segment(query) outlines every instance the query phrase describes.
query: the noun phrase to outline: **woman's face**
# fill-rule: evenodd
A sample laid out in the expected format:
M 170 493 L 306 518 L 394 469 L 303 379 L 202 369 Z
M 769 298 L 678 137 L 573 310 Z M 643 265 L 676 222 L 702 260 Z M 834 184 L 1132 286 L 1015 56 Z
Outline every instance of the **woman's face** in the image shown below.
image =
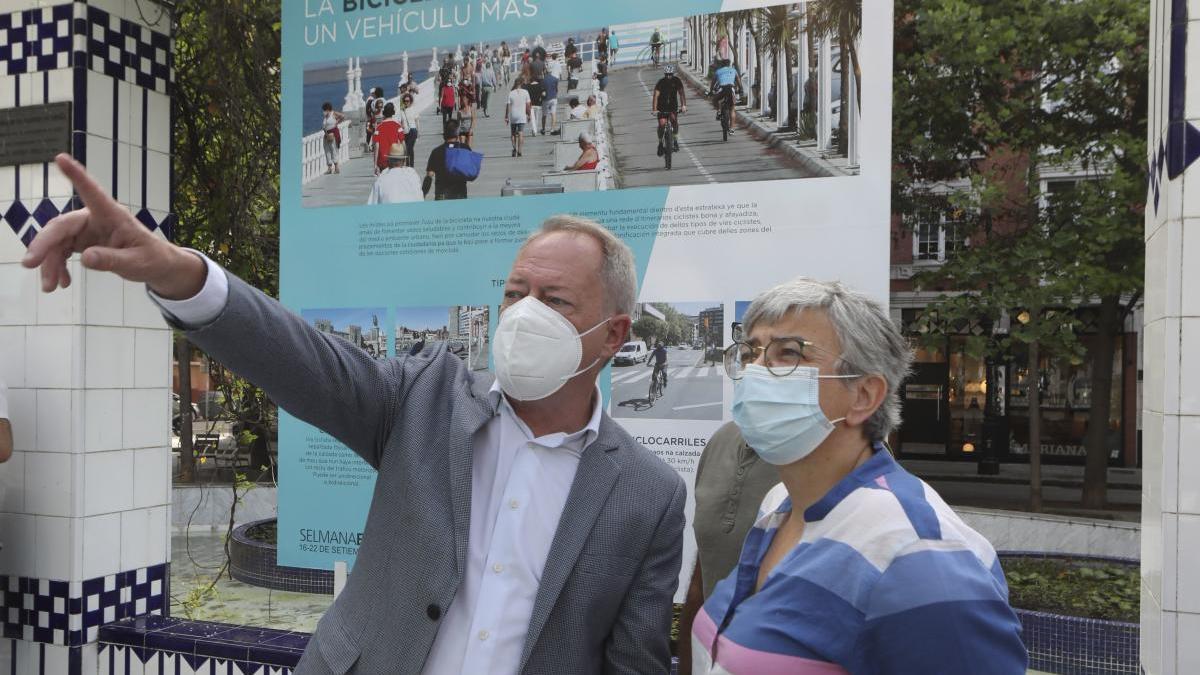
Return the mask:
M 825 311 L 820 309 L 809 309 L 802 312 L 790 312 L 773 324 L 756 324 L 745 340 L 753 346 L 766 347 L 774 338 L 801 338 L 812 346 L 805 349 L 798 365 L 804 367 L 816 367 L 821 375 L 837 375 L 838 356 L 841 348 L 836 332 Z M 829 419 L 841 418 L 854 402 L 853 390 L 842 383 L 856 381 L 840 380 L 822 380 L 818 387 L 820 406 Z M 764 353 L 759 352 L 754 363 L 767 366 Z

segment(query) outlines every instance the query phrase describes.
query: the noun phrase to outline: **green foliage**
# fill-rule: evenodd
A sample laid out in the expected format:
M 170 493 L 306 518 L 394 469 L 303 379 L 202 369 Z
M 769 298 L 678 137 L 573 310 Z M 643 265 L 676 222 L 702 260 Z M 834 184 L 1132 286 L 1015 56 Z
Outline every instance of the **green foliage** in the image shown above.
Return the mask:
M 1017 608 L 1088 618 L 1130 622 L 1139 622 L 1140 592 L 1139 567 L 1125 566 L 1086 561 L 1085 560 L 1052 559 L 1010 559 L 1002 562 L 1010 593 L 1010 604 Z
M 667 320 L 661 320 L 648 314 L 643 314 L 633 325 L 632 332 L 637 338 L 645 340 L 650 347 L 658 340 L 665 344 L 677 344 L 685 342 L 692 343 L 693 333 L 693 325 L 690 319 L 668 304 L 664 303 L 650 303 L 653 307 L 663 313 Z
M 176 5 L 176 88 L 173 100 L 174 127 L 174 209 L 179 221 L 175 243 L 200 250 L 252 285 L 273 296 L 278 293 L 279 215 L 280 35 L 280 0 L 225 0 L 215 3 L 198 0 L 180 0 Z M 214 389 L 224 392 L 224 409 L 243 426 L 238 440 L 246 446 L 255 442 L 255 431 L 271 428 L 275 410 L 261 390 L 214 363 L 210 373 Z

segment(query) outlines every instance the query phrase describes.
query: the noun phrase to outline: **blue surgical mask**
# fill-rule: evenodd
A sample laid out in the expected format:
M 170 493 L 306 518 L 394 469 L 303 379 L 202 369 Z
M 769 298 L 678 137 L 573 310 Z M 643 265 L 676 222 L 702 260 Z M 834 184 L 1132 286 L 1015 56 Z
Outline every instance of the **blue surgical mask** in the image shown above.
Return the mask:
M 808 456 L 823 442 L 844 417 L 830 422 L 819 406 L 819 379 L 854 379 L 855 375 L 820 375 L 816 367 L 799 367 L 792 373 L 782 377 L 773 375 L 766 367 L 754 363 L 744 367 L 742 378 L 735 381 L 732 411 L 734 421 L 746 442 L 764 462 L 779 466 L 790 464 Z

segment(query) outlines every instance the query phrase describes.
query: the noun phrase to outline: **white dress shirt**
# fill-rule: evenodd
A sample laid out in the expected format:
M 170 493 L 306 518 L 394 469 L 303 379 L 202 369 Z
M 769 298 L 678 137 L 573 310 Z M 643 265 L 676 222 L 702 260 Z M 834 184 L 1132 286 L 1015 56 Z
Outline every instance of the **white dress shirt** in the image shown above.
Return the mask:
M 542 574 L 583 450 L 598 437 L 601 414 L 601 393 L 597 384 L 590 419 L 585 427 L 573 433 L 554 433 L 536 438 L 512 408 L 495 383 L 487 395 L 496 415 L 474 435 L 470 528 L 464 578 L 443 619 L 422 672 L 426 675 L 516 675 L 519 667 L 528 627 Z M 150 292 L 152 298 L 184 326 L 200 327 L 218 318 L 228 299 L 228 282 L 222 269 L 199 252 L 209 268 L 205 285 L 195 297 L 182 301 L 167 301 Z
M 367 205 L 380 204 L 386 204 L 423 201 L 424 197 L 422 190 L 421 180 L 415 170 L 409 167 L 385 168 L 377 178 L 367 201 Z

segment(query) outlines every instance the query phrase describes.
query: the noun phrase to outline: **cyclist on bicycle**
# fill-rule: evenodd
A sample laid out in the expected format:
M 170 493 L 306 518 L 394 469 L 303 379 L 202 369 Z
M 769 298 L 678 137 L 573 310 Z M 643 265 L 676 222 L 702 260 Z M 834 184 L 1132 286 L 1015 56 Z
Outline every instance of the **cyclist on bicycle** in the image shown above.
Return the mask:
M 660 58 L 661 48 L 663 43 L 660 31 L 656 27 L 650 39 L 651 54 L 653 63 L 657 65 Z
M 661 377 L 662 386 L 665 388 L 667 384 L 666 365 L 667 367 L 667 353 L 665 348 L 661 342 L 656 342 L 655 346 L 650 355 L 647 361 L 648 367 L 653 365 L 652 380 L 656 377 Z
M 674 133 L 673 151 L 679 151 L 679 145 L 678 141 L 679 133 L 678 112 L 686 112 L 686 93 L 681 79 L 676 76 L 674 65 L 667 65 L 664 69 L 664 75 L 657 83 L 653 92 L 652 111 L 658 119 L 658 136 L 659 140 L 657 154 L 661 157 L 665 151 L 662 141 L 664 125 L 670 120 Z
M 723 59 L 716 62 L 710 89 L 714 94 L 714 99 L 718 109 L 717 119 L 719 120 L 722 103 L 728 103 L 730 116 L 729 123 L 729 130 L 732 135 L 736 119 L 734 88 L 740 89 L 740 75 L 738 69 L 727 59 Z

